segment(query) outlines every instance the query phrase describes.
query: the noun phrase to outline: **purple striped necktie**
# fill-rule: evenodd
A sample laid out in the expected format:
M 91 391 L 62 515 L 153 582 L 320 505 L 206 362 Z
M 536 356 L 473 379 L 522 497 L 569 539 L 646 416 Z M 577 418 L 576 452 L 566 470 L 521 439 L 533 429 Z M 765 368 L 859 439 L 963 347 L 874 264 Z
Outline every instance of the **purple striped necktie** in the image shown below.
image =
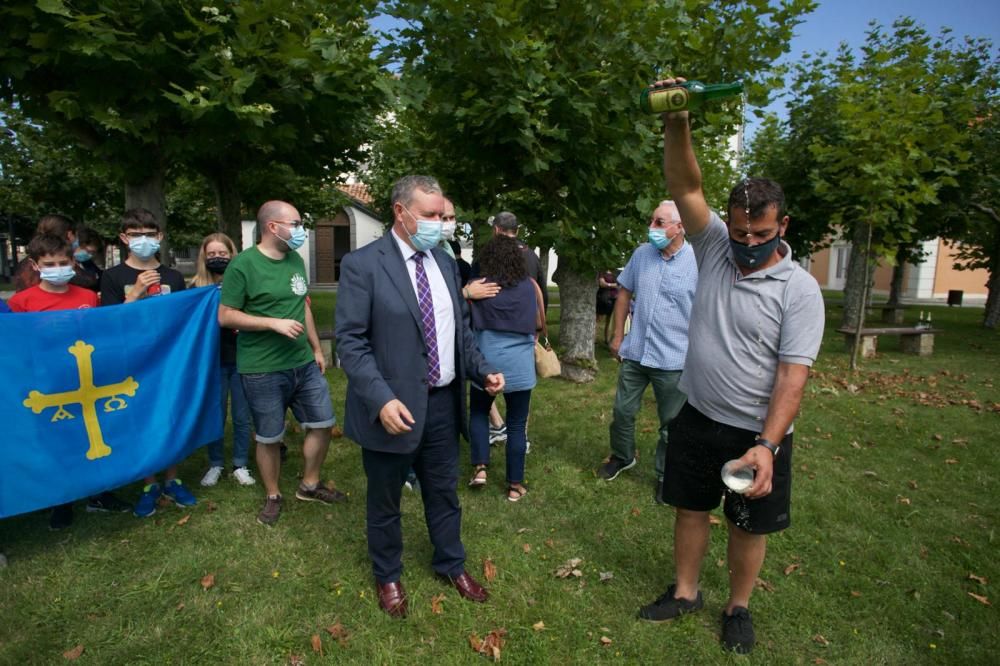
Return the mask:
M 428 354 L 428 382 L 431 387 L 435 386 L 440 380 L 441 374 L 434 313 L 434 305 L 428 279 L 423 264 L 424 252 L 418 252 L 411 256 L 415 263 L 418 302 L 422 319 L 424 340 Z

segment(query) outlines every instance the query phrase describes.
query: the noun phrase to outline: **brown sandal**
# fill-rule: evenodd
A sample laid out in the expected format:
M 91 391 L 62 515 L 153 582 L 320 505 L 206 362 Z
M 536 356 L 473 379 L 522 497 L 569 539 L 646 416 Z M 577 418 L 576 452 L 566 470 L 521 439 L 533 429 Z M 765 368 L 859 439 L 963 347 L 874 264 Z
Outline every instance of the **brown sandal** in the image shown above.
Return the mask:
M 522 485 L 512 485 L 514 484 L 508 486 L 507 495 L 507 500 L 510 502 L 517 502 L 527 494 L 527 489 Z
M 477 465 L 473 476 L 468 485 L 473 488 L 479 488 L 485 486 L 487 483 L 487 465 Z

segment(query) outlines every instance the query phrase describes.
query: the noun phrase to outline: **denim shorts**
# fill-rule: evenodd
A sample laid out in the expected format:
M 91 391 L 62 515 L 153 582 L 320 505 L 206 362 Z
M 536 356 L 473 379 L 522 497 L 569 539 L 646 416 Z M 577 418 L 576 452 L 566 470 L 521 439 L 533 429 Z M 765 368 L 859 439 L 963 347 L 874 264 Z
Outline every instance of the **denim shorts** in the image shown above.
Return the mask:
M 329 428 L 336 423 L 327 382 L 314 361 L 294 369 L 254 374 L 242 374 L 242 379 L 244 390 L 251 412 L 256 433 L 255 438 L 258 443 L 269 444 L 282 442 L 285 430 L 285 412 L 290 407 L 295 418 L 304 429 Z

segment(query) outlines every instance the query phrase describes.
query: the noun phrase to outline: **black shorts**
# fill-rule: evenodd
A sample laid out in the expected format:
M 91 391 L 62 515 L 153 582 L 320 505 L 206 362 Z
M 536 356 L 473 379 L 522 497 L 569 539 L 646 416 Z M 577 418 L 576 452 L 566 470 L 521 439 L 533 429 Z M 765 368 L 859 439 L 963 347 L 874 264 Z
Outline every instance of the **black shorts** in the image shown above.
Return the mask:
M 709 511 L 719 506 L 720 499 L 724 497 L 724 514 L 736 526 L 750 533 L 765 534 L 786 529 L 790 523 L 792 444 L 792 434 L 787 434 L 780 444 L 780 451 L 774 462 L 771 494 L 753 501 L 727 489 L 721 479 L 721 468 L 729 460 L 741 457 L 753 445 L 758 433 L 715 422 L 686 402 L 678 414 L 669 424 L 662 498 L 667 503 L 679 508 L 695 511 Z

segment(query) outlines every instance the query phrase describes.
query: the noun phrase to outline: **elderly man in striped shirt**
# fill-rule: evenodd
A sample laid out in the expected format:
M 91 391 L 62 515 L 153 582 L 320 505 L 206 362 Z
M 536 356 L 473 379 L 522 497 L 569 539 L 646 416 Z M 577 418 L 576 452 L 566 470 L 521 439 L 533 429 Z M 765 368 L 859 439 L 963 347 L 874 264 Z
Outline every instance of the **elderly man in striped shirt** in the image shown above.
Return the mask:
M 609 482 L 636 465 L 635 421 L 646 387 L 652 383 L 657 405 L 659 433 L 655 456 L 657 482 L 656 501 L 660 502 L 660 488 L 663 478 L 668 423 L 684 404 L 686 397 L 678 388 L 688 346 L 688 325 L 698 278 L 697 266 L 693 250 L 684 240 L 684 231 L 676 205 L 670 201 L 662 201 L 652 214 L 648 231 L 648 241 L 636 249 L 618 279 L 619 289 L 614 310 L 614 335 L 610 344 L 611 352 L 621 363 L 610 433 L 611 453 L 598 470 L 598 475 Z M 632 306 L 632 321 L 629 335 L 624 335 L 625 321 Z

